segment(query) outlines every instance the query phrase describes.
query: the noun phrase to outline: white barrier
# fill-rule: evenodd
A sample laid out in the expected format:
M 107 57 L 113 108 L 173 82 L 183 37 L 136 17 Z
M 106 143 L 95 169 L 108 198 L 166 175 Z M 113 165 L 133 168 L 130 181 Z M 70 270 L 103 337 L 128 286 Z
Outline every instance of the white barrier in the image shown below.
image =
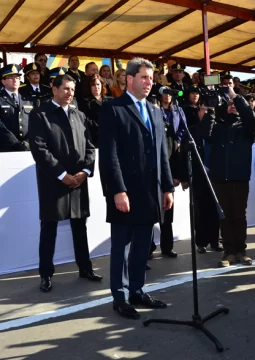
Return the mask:
M 9 273 L 17 271 L 32 269 L 38 267 L 39 222 L 37 186 L 36 181 L 35 166 L 30 152 L 18 152 L 16 153 L 0 153 L 0 270 L 0 274 Z M 94 177 L 89 179 L 90 208 L 91 215 L 87 222 L 89 245 L 91 257 L 95 257 L 108 254 L 110 250 L 110 226 L 105 222 L 106 212 L 105 200 L 102 193 L 98 169 L 96 166 Z M 58 232 L 54 262 L 58 264 L 73 261 L 74 257 L 71 232 L 69 224 L 69 221 L 61 221 L 58 226 Z M 176 199 L 175 207 L 176 213 L 174 227 L 174 231 L 176 238 L 180 239 L 189 238 L 189 232 L 188 192 L 184 193 L 178 188 L 175 199 Z M 159 233 L 156 229 L 155 233 L 157 241 Z
M 37 187 L 36 181 L 35 166 L 30 152 L 21 152 L 17 153 L 0 153 L 0 274 L 9 273 L 17 271 L 32 269 L 38 267 L 39 222 Z M 87 222 L 89 245 L 91 257 L 95 257 L 109 254 L 110 248 L 110 226 L 105 222 L 106 212 L 105 200 L 102 193 L 98 169 L 96 166 L 94 177 L 89 179 L 90 206 L 91 215 Z M 174 235 L 176 239 L 186 239 L 190 236 L 188 191 L 183 192 L 179 186 L 175 194 Z M 58 232 L 54 262 L 56 264 L 69 262 L 74 260 L 72 239 L 69 221 L 61 221 L 58 226 Z M 249 226 L 255 224 L 254 200 L 255 198 L 255 176 L 252 176 L 247 218 Z M 159 240 L 159 232 L 157 228 L 155 232 L 156 242 Z M 253 159 L 253 173 L 255 174 L 255 153 Z

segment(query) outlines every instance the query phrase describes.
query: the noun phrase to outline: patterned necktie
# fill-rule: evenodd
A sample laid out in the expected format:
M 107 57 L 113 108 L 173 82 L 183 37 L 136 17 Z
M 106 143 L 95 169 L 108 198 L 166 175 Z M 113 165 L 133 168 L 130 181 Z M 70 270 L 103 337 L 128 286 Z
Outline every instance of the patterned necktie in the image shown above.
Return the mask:
M 148 129 L 150 132 L 151 130 L 149 119 L 147 113 L 146 115 L 145 106 L 142 102 L 138 101 L 137 103 L 139 106 L 140 110 L 140 114 L 144 122 L 144 123 Z

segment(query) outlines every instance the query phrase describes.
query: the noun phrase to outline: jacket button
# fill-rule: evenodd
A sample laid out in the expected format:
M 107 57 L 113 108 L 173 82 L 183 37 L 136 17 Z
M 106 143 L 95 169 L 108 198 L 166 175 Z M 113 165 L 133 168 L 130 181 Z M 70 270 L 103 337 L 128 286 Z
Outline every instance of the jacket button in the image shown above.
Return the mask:
M 22 133 L 19 134 L 21 138 L 23 135 Z
M 20 126 L 20 129 L 22 129 L 22 126 Z

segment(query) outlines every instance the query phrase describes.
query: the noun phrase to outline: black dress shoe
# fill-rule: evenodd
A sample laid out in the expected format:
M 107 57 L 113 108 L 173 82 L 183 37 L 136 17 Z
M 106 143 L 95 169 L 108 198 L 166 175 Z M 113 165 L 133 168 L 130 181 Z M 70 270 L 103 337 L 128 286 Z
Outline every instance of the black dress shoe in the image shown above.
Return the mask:
M 119 315 L 126 318 L 131 319 L 138 319 L 140 318 L 140 314 L 127 302 L 118 302 L 114 300 L 113 303 L 113 310 L 118 312 Z
M 43 292 L 50 292 L 52 290 L 52 286 L 51 279 L 50 277 L 45 277 L 47 278 L 41 278 L 40 289 Z
M 149 270 L 151 270 L 151 266 L 147 264 L 146 265 L 146 271 Z
M 200 246 L 197 247 L 197 252 L 201 254 L 205 254 L 207 252 L 206 247 Z
M 154 298 L 149 295 L 144 293 L 145 294 L 138 295 L 140 294 L 131 295 L 129 298 L 129 300 L 130 304 L 135 305 L 141 305 L 147 308 L 155 309 L 159 309 L 166 308 L 167 306 L 167 304 L 160 300 Z
M 173 258 L 176 258 L 178 255 L 175 251 L 171 250 L 169 251 L 161 251 L 162 255 Z
M 97 274 L 92 270 L 93 271 L 79 271 L 79 277 L 81 278 L 85 278 L 91 281 L 96 281 L 98 282 L 102 280 L 103 278 L 103 277 Z

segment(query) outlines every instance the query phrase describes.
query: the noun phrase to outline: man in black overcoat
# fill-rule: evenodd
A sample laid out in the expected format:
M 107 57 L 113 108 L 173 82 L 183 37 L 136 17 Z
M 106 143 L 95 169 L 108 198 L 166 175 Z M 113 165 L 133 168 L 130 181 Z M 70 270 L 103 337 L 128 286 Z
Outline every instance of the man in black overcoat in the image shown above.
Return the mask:
M 102 184 L 106 198 L 107 206 L 107 222 L 111 223 L 111 261 L 110 278 L 111 291 L 114 299 L 113 308 L 123 317 L 137 319 L 140 315 L 132 305 L 140 305 L 150 308 L 164 308 L 167 304 L 144 293 L 142 289 L 145 279 L 145 270 L 152 237 L 153 225 L 162 220 L 163 210 L 170 209 L 173 203 L 172 193 L 174 189 L 166 147 L 166 142 L 161 112 L 146 100 L 152 86 L 153 76 L 153 65 L 148 61 L 137 57 L 129 62 L 126 70 L 127 84 L 127 91 L 120 97 L 103 104 L 99 117 L 99 162 Z M 129 288 L 129 302 L 125 297 L 124 287 Z
M 73 98 L 75 83 L 71 75 L 60 75 L 55 78 L 52 87 L 54 97 L 51 101 L 32 111 L 29 120 L 29 138 L 32 154 L 36 164 L 41 226 L 39 253 L 40 260 L 39 271 L 41 278 L 40 289 L 45 292 L 52 290 L 51 278 L 54 272 L 53 258 L 55 245 L 58 221 L 69 219 L 71 224 L 76 262 L 79 269 L 79 276 L 94 281 L 99 281 L 103 278 L 93 271 L 90 259 L 87 238 L 86 219 L 89 215 L 89 202 L 87 176 L 93 176 L 95 157 L 95 149 L 90 141 L 88 132 L 86 128 L 86 116 L 70 104 Z

